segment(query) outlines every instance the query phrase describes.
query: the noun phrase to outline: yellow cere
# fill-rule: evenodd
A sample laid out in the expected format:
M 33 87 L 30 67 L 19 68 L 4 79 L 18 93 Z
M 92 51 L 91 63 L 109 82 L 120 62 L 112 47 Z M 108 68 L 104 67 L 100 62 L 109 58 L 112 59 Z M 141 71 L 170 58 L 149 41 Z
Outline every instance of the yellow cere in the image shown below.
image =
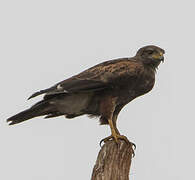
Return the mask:
M 163 56 L 163 52 L 158 53 L 161 55 L 159 56 Z
M 163 56 L 163 52 L 159 52 L 154 54 L 151 56 L 155 59 L 159 59 Z

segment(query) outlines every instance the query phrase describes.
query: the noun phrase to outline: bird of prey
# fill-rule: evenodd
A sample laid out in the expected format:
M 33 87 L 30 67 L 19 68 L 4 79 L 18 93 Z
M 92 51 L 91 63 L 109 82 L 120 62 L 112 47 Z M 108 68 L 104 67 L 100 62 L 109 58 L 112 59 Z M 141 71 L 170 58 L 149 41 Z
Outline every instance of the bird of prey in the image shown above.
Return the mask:
M 123 107 L 134 99 L 149 92 L 153 88 L 155 81 L 155 72 L 161 61 L 164 61 L 164 56 L 165 51 L 159 47 L 153 45 L 149 45 L 139 49 L 134 57 L 128 58 L 123 58 L 107 61 L 94 66 L 76 75 L 58 83 L 51 87 L 37 92 L 31 95 L 29 99 L 45 93 L 43 99 L 28 109 L 17 114 L 7 119 L 7 121 L 11 125 L 19 123 L 38 116 L 45 116 L 45 118 L 50 118 L 60 116 L 64 116 L 68 119 L 83 115 L 88 115 L 91 117 L 99 117 L 100 121 L 100 124 L 109 124 L 111 131 L 111 136 L 104 139 L 104 141 L 114 139 L 117 143 L 119 139 L 127 140 L 126 137 L 121 135 L 118 130 L 116 125 L 117 117 Z

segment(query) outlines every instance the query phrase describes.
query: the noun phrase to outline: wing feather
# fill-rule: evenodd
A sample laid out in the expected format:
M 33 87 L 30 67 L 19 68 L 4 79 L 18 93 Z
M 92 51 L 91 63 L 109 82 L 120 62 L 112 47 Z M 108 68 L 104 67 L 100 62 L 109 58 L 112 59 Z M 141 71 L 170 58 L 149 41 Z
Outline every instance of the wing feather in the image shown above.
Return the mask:
M 85 71 L 84 71 L 77 75 L 58 83 L 54 86 L 50 88 L 43 90 L 37 92 L 30 96 L 29 99 L 37 96 L 43 94 L 47 94 L 43 97 L 45 98 L 50 97 L 54 95 L 61 94 L 65 94 L 83 92 L 88 92 L 99 91 L 104 89 L 111 88 L 111 81 L 114 82 L 114 80 L 120 77 L 127 76 L 135 76 L 137 72 L 137 68 L 138 70 L 140 68 L 139 63 L 135 62 L 134 59 L 131 60 L 127 58 L 122 58 L 124 59 L 120 59 L 108 61 L 97 65 Z

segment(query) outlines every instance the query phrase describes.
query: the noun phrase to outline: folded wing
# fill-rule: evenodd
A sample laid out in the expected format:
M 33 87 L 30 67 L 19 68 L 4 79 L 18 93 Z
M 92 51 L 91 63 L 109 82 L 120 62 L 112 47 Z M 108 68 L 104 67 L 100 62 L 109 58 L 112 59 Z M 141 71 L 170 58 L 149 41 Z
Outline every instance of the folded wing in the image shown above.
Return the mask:
M 53 96 L 53 95 L 62 94 L 67 94 L 83 92 L 88 92 L 99 91 L 105 89 L 111 88 L 113 86 L 111 85 L 115 80 L 115 79 L 126 76 L 135 76 L 137 71 L 136 69 L 137 63 L 135 63 L 126 58 L 122 58 L 124 59 L 120 59 L 108 61 L 97 65 L 77 75 L 58 83 L 50 88 L 43 90 L 37 92 L 31 95 L 28 99 L 30 99 L 37 96 L 42 94 L 46 94 L 43 99 L 46 99 Z
M 83 92 L 87 92 L 103 90 L 104 89 L 109 88 L 109 86 L 105 83 L 100 81 L 88 80 L 82 80 L 74 78 L 72 78 L 61 82 L 54 86 L 50 88 L 43 90 L 37 92 L 31 95 L 28 99 L 30 99 L 39 95 L 46 93 L 44 99 L 52 96 L 53 95 L 62 94 L 66 94 Z

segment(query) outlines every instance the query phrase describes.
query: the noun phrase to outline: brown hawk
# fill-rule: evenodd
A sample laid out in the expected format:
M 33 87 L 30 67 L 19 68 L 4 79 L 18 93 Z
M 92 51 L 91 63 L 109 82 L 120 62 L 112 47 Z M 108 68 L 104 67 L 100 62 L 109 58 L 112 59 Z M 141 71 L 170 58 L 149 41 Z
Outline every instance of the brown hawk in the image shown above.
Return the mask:
M 155 80 L 155 73 L 157 68 L 161 61 L 165 61 L 163 55 L 166 51 L 156 46 L 150 45 L 139 49 L 134 57 L 128 58 L 123 58 L 107 61 L 99 64 L 84 71 L 77 75 L 58 83 L 50 88 L 34 93 L 29 99 L 41 94 L 45 94 L 42 100 L 28 109 L 17 114 L 6 120 L 12 125 L 19 123 L 38 116 L 45 116 L 45 118 L 50 118 L 64 115 L 67 118 L 72 118 L 86 114 L 90 116 L 100 117 L 100 124 L 109 124 L 111 129 L 111 136 L 104 139 L 106 140 L 114 138 L 117 143 L 119 138 L 126 140 L 125 136 L 120 135 L 116 125 L 117 117 L 122 108 L 132 100 L 148 92 L 153 88 Z

